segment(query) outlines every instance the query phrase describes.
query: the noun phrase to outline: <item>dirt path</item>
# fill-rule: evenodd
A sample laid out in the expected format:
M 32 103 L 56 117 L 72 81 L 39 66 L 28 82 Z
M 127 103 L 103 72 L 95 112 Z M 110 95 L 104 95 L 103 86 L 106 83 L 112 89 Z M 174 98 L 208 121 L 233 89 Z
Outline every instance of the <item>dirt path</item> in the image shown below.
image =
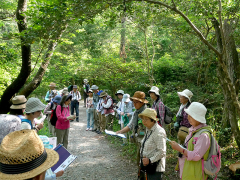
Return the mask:
M 69 143 L 68 148 L 69 152 L 70 152 L 78 157 L 66 170 L 63 176 L 57 179 L 66 180 L 78 180 L 82 179 L 95 180 L 137 180 L 137 169 L 135 164 L 128 162 L 130 161 L 126 159 L 122 159 L 120 152 L 113 148 L 108 144 L 110 144 L 103 135 L 99 135 L 93 132 L 85 131 L 87 123 L 86 116 L 86 109 L 82 107 L 84 102 L 81 102 L 80 105 L 79 118 L 80 116 L 79 122 L 75 121 L 71 123 L 69 138 Z

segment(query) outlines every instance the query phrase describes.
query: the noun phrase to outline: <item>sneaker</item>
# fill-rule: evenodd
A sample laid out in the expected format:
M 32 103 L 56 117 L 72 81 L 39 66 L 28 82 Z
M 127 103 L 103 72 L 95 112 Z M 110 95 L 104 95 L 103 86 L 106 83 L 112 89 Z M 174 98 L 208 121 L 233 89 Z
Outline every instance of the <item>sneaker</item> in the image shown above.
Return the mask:
M 88 129 L 90 128 L 86 128 L 86 131 L 90 130 Z
M 89 127 L 89 131 L 92 131 L 94 129 L 90 128 Z

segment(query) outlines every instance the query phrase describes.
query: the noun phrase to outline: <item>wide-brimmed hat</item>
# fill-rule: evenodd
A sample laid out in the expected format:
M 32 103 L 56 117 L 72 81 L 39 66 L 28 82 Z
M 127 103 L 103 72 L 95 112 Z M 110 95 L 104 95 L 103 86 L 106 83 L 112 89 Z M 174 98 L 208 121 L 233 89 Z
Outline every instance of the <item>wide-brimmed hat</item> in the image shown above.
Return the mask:
M 145 103 L 149 103 L 148 102 L 145 98 L 145 93 L 141 91 L 137 91 L 135 92 L 133 97 L 130 97 L 130 98 L 132 101 L 135 100 Z
M 60 104 L 61 100 L 62 97 L 59 95 L 58 95 L 54 97 L 53 102 L 58 103 L 56 104 Z
M 119 93 L 120 94 L 124 95 L 124 91 L 123 90 L 119 90 L 115 93 L 116 97 Z
M 92 85 L 91 88 L 93 90 L 98 90 L 99 87 L 95 85 Z
M 21 130 L 21 119 L 18 117 L 14 115 L 4 114 L 0 114 L 0 145 L 2 141 L 5 136 L 10 133 L 18 130 Z
M 160 95 L 159 92 L 159 88 L 155 86 L 152 86 L 150 90 L 147 92 L 150 94 L 152 92 L 159 96 Z
M 12 100 L 12 104 L 10 108 L 11 109 L 23 109 L 27 106 L 26 105 L 27 100 L 24 95 L 17 95 L 19 96 L 15 96 Z
M 73 85 L 73 88 L 78 88 L 77 85 Z
M 25 112 L 28 113 L 32 113 L 37 111 L 41 111 L 46 108 L 46 104 L 45 106 L 38 98 L 29 98 L 26 104 L 26 107 Z
M 109 95 L 104 91 L 102 92 L 101 93 L 99 96 L 101 98 Z
M 72 94 L 68 94 L 65 100 L 65 103 L 68 99 L 72 99 Z
M 192 102 L 190 106 L 186 109 L 183 110 L 194 119 L 199 122 L 202 123 L 206 123 L 206 121 L 205 116 L 207 111 L 206 107 L 202 104 L 197 102 Z
M 89 81 L 86 79 L 82 80 L 87 83 Z
M 144 116 L 149 117 L 149 118 L 155 120 L 156 121 L 160 120 L 157 118 L 157 114 L 155 110 L 150 108 L 146 108 L 143 112 L 138 115 L 142 120 L 143 115 Z
M 59 155 L 55 150 L 45 149 L 43 143 L 34 130 L 23 130 L 21 131 L 16 131 L 9 134 L 4 138 L 1 144 L 0 149 L 0 179 L 18 180 L 29 179 L 35 177 L 48 169 L 57 163 L 59 159 Z
M 57 87 L 56 84 L 56 83 L 51 82 L 49 86 L 50 87 Z
M 123 97 L 122 101 L 125 102 L 129 102 L 130 100 L 130 95 L 128 94 L 124 94 Z
M 62 94 L 66 94 L 69 93 L 68 90 L 68 88 L 66 87 L 62 90 Z
M 193 94 L 190 90 L 186 89 L 185 90 L 181 92 L 177 92 L 178 96 L 183 96 L 189 99 L 190 103 L 191 102 L 191 98 L 193 95 Z

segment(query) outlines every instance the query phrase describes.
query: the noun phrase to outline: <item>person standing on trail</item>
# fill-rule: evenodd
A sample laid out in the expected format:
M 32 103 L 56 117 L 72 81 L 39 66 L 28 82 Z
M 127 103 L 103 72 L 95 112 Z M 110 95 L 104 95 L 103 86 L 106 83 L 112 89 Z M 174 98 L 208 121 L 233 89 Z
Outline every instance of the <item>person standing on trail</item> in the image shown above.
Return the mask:
M 162 179 L 162 175 L 165 170 L 166 156 L 166 133 L 164 129 L 160 126 L 159 126 L 157 122 L 158 120 L 156 111 L 154 109 L 146 108 L 142 113 L 138 115 L 142 120 L 143 125 L 146 127 L 146 133 L 141 143 L 140 156 L 141 158 L 139 164 L 140 164 L 139 168 L 138 179 L 141 180 L 160 180 Z
M 70 94 L 68 95 L 64 95 L 61 100 L 60 105 L 57 106 L 56 112 L 57 120 L 55 128 L 56 132 L 57 140 L 57 144 L 63 144 L 63 145 L 67 150 L 68 143 L 68 139 L 70 124 L 69 120 L 75 119 L 75 115 L 71 115 L 70 117 L 69 104 L 70 104 L 72 99 L 72 95 Z
M 72 94 L 71 107 L 71 115 L 74 115 L 74 110 L 75 108 L 76 116 L 76 121 L 79 122 L 79 101 L 81 100 L 81 96 L 79 91 L 77 91 L 77 85 L 73 85 L 73 91 L 70 92 L 71 96 Z M 75 120 L 71 120 L 71 122 L 73 121 Z
M 84 81 L 83 87 L 84 93 L 83 91 L 84 101 L 84 106 L 82 107 L 86 107 L 86 99 L 87 99 L 90 87 L 89 83 L 88 85 L 88 81 L 89 80 L 85 79 L 84 79 L 83 83 Z
M 86 99 L 86 103 L 87 111 L 86 109 L 87 115 L 87 127 L 86 131 L 91 131 L 93 130 L 94 122 L 93 116 L 94 112 L 93 101 L 93 91 L 90 89 L 88 92 L 88 98 Z
M 113 101 L 111 97 L 112 96 L 109 96 L 106 92 L 102 92 L 99 97 L 103 99 L 102 105 L 103 107 L 103 111 L 105 112 L 103 112 L 106 118 L 106 126 L 105 128 L 109 130 L 113 130 L 113 122 L 115 113 L 113 107 Z
M 117 107 L 115 108 L 116 114 L 118 114 L 117 118 L 119 119 L 119 122 L 118 122 L 121 126 L 121 116 L 118 110 L 120 107 L 121 109 L 122 104 L 124 104 L 122 101 L 124 93 L 124 91 L 122 90 L 118 90 L 115 94 L 118 98 L 119 100 L 117 104 L 115 105 L 114 103 L 114 107 Z
M 178 137 L 178 142 L 179 144 L 183 144 L 187 135 L 188 135 L 189 129 L 191 126 L 190 122 L 188 120 L 188 115 L 185 111 L 185 109 L 186 109 L 190 106 L 191 102 L 191 98 L 193 95 L 193 94 L 190 90 L 186 89 L 184 91 L 180 92 L 177 93 L 180 99 L 181 106 L 180 107 L 178 112 L 176 116 L 177 117 L 177 121 L 174 123 L 174 127 L 178 132 L 177 139 Z
M 102 92 L 104 91 L 99 91 L 99 90 L 98 86 L 94 85 L 92 85 L 91 89 L 92 89 L 94 93 L 93 94 L 93 98 L 94 114 L 94 130 L 92 131 L 98 132 L 100 129 L 99 120 L 98 113 L 96 109 L 99 102 L 99 96 L 101 92 Z
M 51 100 L 57 95 L 61 95 L 60 94 L 55 88 L 56 88 L 56 84 L 52 82 L 51 82 L 49 86 L 50 88 L 50 89 L 47 93 L 45 97 L 45 101 L 48 103 L 52 101 Z
M 106 128 L 106 118 L 104 112 L 104 110 L 102 104 L 104 102 L 103 98 L 100 98 L 99 96 L 99 101 L 97 105 L 96 110 L 98 115 L 99 123 L 99 130 L 96 130 L 96 133 L 101 134 L 103 133 L 101 132 L 104 132 Z
M 160 100 L 159 88 L 158 88 L 155 86 L 153 86 L 148 92 L 152 100 L 154 101 L 152 107 L 151 107 L 153 110 L 154 108 L 157 113 L 157 118 L 159 119 L 158 124 L 162 127 L 164 128 L 165 126 L 164 118 L 165 114 L 165 108 L 163 103 L 161 99 Z
M 61 97 L 62 98 L 60 95 L 56 95 L 58 96 L 55 96 L 52 102 L 48 103 L 45 109 L 44 110 L 44 114 L 48 115 L 47 116 L 47 119 L 48 123 L 49 133 L 50 133 L 54 136 L 56 136 L 55 130 L 55 126 L 52 125 L 50 121 L 53 111 L 56 109 L 57 105 L 59 105 L 61 101 Z
M 134 96 L 130 98 L 133 102 L 134 105 L 136 109 L 136 111 L 134 111 L 133 115 L 128 125 L 121 130 L 116 132 L 117 134 L 122 133 L 126 133 L 130 131 L 133 131 L 133 133 L 131 137 L 136 144 L 137 146 L 137 165 L 139 165 L 140 157 L 140 148 L 141 144 L 140 143 L 145 134 L 145 127 L 143 127 L 142 120 L 137 116 L 141 113 L 146 109 L 146 103 L 148 103 L 148 102 L 145 98 L 145 93 L 140 91 L 136 91 L 134 94 Z

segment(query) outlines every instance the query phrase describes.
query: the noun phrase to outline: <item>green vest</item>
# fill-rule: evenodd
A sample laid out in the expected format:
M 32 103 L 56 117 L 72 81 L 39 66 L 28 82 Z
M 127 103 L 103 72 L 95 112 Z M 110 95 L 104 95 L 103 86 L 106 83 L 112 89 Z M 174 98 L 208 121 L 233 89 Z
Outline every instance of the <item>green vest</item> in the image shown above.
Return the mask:
M 182 180 L 203 180 L 202 169 L 202 164 L 201 159 L 198 161 L 189 161 L 186 159 L 185 159 L 183 171 L 182 176 Z M 188 143 L 188 149 L 189 151 L 193 151 L 194 149 L 193 138 L 191 138 Z M 210 146 L 204 155 L 204 160 L 206 160 L 208 156 L 210 148 Z M 209 127 L 207 126 L 205 127 L 203 127 L 192 133 L 194 137 L 195 133 L 202 129 L 208 129 L 209 131 Z M 204 173 L 204 179 L 206 180 L 208 176 Z M 206 132 L 202 132 L 208 134 L 209 138 L 210 137 L 210 133 Z M 211 141 L 210 143 L 211 146 Z M 209 139 L 211 140 L 211 138 Z

